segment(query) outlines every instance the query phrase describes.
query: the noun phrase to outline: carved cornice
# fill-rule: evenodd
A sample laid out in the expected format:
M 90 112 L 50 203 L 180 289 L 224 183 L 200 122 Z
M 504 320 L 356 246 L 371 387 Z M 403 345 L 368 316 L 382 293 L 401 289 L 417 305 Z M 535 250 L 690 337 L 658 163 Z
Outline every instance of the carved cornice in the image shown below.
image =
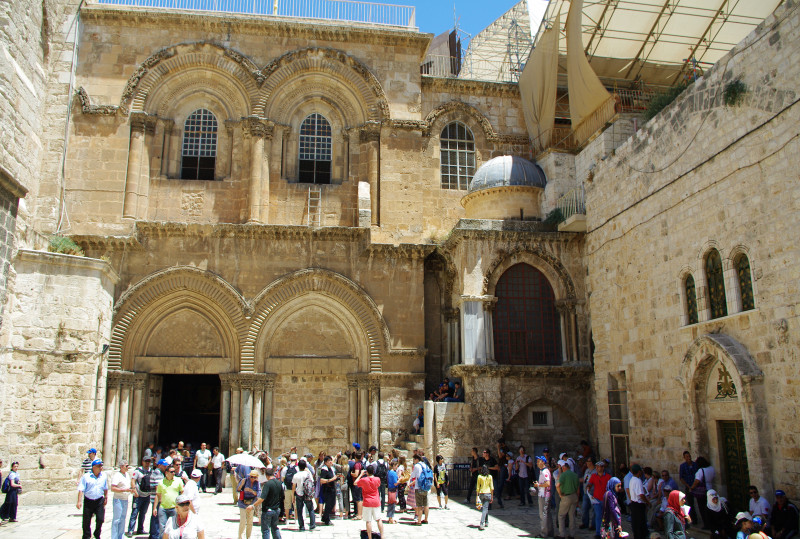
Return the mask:
M 112 116 L 116 115 L 119 110 L 119 106 L 107 105 L 92 105 L 89 96 L 83 87 L 79 87 L 76 91 L 75 95 L 79 100 L 81 104 L 81 110 L 83 114 L 94 115 L 103 115 Z
M 456 94 L 460 93 L 465 95 L 474 96 L 493 96 L 520 97 L 518 83 L 495 82 L 439 77 L 421 76 L 421 85 L 423 92 L 429 91 Z
M 241 389 L 258 390 L 266 389 L 267 382 L 271 382 L 273 388 L 276 375 L 274 374 L 250 373 L 240 373 L 236 375 L 235 382 Z
M 429 127 L 427 122 L 423 120 L 400 120 L 392 119 L 384 122 L 384 125 L 392 129 L 401 130 L 418 131 L 425 132 Z
M 499 378 L 522 379 L 544 379 L 556 381 L 560 380 L 585 384 L 589 384 L 594 376 L 593 368 L 586 364 L 569 364 L 554 366 L 523 366 L 501 365 L 468 365 L 458 364 L 450 367 L 449 373 L 451 377 L 472 378 Z
M 116 387 L 120 389 L 131 389 L 136 388 L 137 384 L 141 381 L 141 388 L 143 388 L 146 375 L 135 373 L 131 371 L 113 370 L 109 370 L 107 374 L 107 383 L 108 387 Z
M 221 387 L 223 391 L 228 391 L 232 390 L 236 380 L 238 376 L 237 374 L 220 374 Z
M 255 80 L 260 87 L 266 78 L 256 64 L 246 56 L 235 50 L 225 47 L 223 52 L 225 56 L 230 58 L 235 62 L 241 65 Z
M 263 239 L 276 240 L 299 239 L 310 240 L 368 241 L 370 231 L 353 227 L 324 227 L 316 229 L 304 226 L 277 225 L 235 224 L 213 224 L 203 225 L 169 222 L 136 221 L 136 232 L 137 238 L 163 238 L 178 237 Z
M 482 189 L 469 193 L 463 197 L 460 202 L 463 208 L 467 203 L 475 199 L 489 197 L 499 193 L 515 193 L 533 195 L 537 195 L 544 192 L 543 188 L 534 186 L 512 185 L 504 185 L 500 186 Z
M 155 115 L 151 115 L 143 112 L 135 112 L 130 115 L 131 130 L 133 131 L 144 132 L 150 135 L 154 134 L 158 119 Z
M 175 56 L 176 52 L 174 48 L 167 48 L 158 51 L 143 61 L 129 79 L 123 91 L 120 101 L 119 109 L 126 114 L 130 111 L 130 102 L 140 81 L 153 67 L 157 65 L 163 60 Z
M 134 236 L 110 236 L 88 235 L 69 236 L 86 252 L 131 251 L 140 251 L 145 250 L 143 246 Z
M 363 255 L 370 257 L 393 258 L 423 259 L 436 249 L 436 245 L 424 244 L 401 244 L 397 245 L 391 244 L 384 244 L 372 243 L 364 251 Z

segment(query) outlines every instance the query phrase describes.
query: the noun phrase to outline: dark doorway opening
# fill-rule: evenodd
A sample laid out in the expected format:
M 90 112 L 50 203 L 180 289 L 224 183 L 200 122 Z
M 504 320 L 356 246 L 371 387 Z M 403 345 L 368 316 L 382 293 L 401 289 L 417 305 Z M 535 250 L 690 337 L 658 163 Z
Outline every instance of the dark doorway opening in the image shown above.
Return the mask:
M 204 442 L 213 447 L 219 444 L 220 411 L 220 397 L 221 387 L 219 375 L 163 375 L 159 437 L 159 444 L 166 448 L 172 443 L 180 441 L 192 444 L 193 449 L 199 449 L 200 443 Z

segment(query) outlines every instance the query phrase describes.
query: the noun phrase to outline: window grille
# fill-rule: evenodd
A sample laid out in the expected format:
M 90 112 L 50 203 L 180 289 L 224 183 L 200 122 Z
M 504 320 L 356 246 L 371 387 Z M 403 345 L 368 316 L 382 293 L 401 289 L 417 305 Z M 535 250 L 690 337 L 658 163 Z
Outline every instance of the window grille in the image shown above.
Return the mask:
M 727 315 L 727 310 L 722 262 L 719 252 L 713 248 L 706 257 L 706 262 L 705 266 L 708 291 L 709 302 L 711 314 L 710 319 L 722 317 Z
M 317 113 L 313 113 L 302 122 L 300 130 L 299 155 L 299 181 L 304 183 L 329 184 L 331 180 L 332 146 L 332 132 L 330 124 L 325 117 Z
M 189 115 L 184 124 L 184 135 L 183 139 L 181 175 L 181 179 L 213 180 L 215 172 L 215 163 L 217 147 L 217 138 L 218 126 L 217 121 L 213 113 L 205 109 L 198 109 Z
M 549 424 L 548 415 L 548 411 L 531 411 L 531 424 L 534 426 L 548 426 Z
M 699 322 L 698 314 L 696 292 L 694 279 L 692 275 L 688 275 L 685 280 L 686 307 L 687 317 L 687 324 L 694 324 Z
M 441 188 L 446 189 L 455 189 L 466 190 L 475 172 L 475 148 L 473 134 L 467 126 L 460 122 L 454 122 L 447 125 L 443 130 L 440 137 L 441 179 Z
M 754 309 L 754 299 L 750 266 L 748 257 L 744 254 L 740 254 L 736 259 L 735 264 L 738 280 L 742 311 L 750 310 Z

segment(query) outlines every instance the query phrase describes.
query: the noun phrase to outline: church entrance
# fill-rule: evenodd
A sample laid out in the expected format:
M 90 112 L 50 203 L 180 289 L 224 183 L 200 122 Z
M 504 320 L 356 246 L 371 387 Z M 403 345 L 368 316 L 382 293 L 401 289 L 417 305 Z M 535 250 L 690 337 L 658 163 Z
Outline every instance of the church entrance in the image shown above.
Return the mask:
M 216 375 L 180 375 L 164 375 L 161 391 L 161 409 L 158 441 L 166 448 L 169 444 L 181 441 L 192 444 L 193 449 L 199 449 L 200 443 L 206 442 L 210 448 L 219 444 L 220 419 L 220 396 L 221 390 L 220 377 Z
M 750 482 L 743 422 L 739 421 L 718 421 L 721 441 L 720 451 L 723 462 L 723 468 L 729 503 L 735 512 L 748 510 L 749 502 L 747 494 Z

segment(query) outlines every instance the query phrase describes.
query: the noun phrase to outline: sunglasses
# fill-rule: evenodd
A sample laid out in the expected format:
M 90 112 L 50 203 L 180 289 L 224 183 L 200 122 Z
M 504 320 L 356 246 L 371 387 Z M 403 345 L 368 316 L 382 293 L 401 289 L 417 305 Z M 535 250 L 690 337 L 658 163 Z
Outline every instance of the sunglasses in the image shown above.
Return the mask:
M 177 504 L 180 507 L 188 507 L 190 504 L 190 502 L 184 502 Z
M 176 472 L 173 470 L 166 470 L 166 473 L 170 473 L 173 474 Z

